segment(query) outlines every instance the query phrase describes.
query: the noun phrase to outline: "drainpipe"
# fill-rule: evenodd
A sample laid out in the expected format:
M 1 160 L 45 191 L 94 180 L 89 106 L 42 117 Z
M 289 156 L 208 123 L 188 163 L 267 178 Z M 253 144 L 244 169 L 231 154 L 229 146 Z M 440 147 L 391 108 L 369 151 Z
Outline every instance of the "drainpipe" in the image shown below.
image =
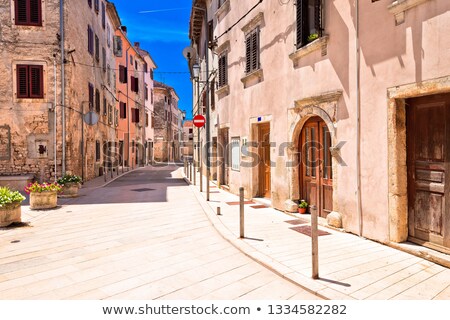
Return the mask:
M 57 180 L 57 106 L 57 65 L 56 58 L 55 56 L 54 65 L 54 109 L 53 107 L 54 115 L 54 172 L 55 183 Z
M 127 139 L 127 153 L 128 167 L 129 169 L 131 164 L 130 155 L 130 122 L 131 112 L 127 112 L 127 111 L 131 111 L 131 108 L 129 106 L 129 92 L 128 73 L 129 64 L 128 57 L 128 52 L 131 47 L 127 47 L 129 48 L 126 51 L 126 91 L 127 101 L 126 112 L 128 113 L 127 118 L 127 132 L 128 130 Z
M 363 232 L 362 202 L 361 193 L 361 127 L 361 112 L 360 81 L 360 49 L 359 36 L 360 32 L 359 17 L 359 0 L 355 0 L 355 6 L 356 36 L 356 116 L 357 120 L 356 133 L 356 146 L 357 150 L 356 155 L 357 194 L 357 211 L 359 226 L 359 236 L 362 236 Z
M 65 111 L 65 61 L 64 38 L 64 0 L 60 0 L 60 34 L 61 38 L 60 42 L 61 50 L 60 48 L 61 54 L 61 99 L 62 121 L 62 175 L 64 175 L 66 170 L 66 134 Z

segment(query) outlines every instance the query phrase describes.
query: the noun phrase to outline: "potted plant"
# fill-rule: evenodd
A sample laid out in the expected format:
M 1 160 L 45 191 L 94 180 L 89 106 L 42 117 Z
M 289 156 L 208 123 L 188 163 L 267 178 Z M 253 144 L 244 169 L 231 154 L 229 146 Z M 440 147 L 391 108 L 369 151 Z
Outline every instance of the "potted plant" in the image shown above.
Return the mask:
M 308 44 L 309 43 L 319 38 L 319 37 L 318 33 L 312 33 L 314 34 L 310 34 L 307 39 Z
M 304 200 L 300 200 L 298 207 L 298 211 L 301 215 L 302 214 L 306 213 L 306 211 L 308 207 L 308 203 Z
M 41 184 L 35 182 L 25 187 L 25 191 L 30 195 L 30 209 L 33 210 L 49 209 L 57 207 L 57 193 L 61 191 L 62 187 L 57 183 L 49 183 L 45 182 Z
M 9 225 L 15 222 L 21 222 L 21 203 L 26 198 L 17 191 L 14 191 L 7 187 L 0 187 L 0 227 L 4 227 Z
M 69 174 L 67 174 L 57 180 L 57 182 L 61 187 L 62 185 L 62 191 L 60 195 L 58 196 L 63 197 L 77 197 L 78 195 L 78 191 L 81 187 L 82 178 L 80 176 Z

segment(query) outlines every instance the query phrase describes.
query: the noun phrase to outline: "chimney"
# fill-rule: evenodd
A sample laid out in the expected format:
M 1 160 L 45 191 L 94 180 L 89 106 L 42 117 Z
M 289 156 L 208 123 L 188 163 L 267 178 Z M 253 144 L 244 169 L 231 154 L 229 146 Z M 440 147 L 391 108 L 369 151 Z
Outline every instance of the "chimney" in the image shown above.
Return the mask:
M 140 47 L 140 43 L 138 42 L 134 42 L 134 47 L 139 49 Z
M 121 26 L 121 29 L 126 36 L 127 34 L 127 27 L 125 26 Z

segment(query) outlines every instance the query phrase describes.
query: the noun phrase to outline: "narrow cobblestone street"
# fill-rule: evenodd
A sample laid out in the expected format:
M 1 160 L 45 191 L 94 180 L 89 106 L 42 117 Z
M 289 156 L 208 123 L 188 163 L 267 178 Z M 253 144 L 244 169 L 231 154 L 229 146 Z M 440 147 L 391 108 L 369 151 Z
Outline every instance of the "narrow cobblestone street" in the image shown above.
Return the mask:
M 0 229 L 0 299 L 318 299 L 314 295 L 269 271 L 240 252 L 219 235 L 209 221 L 189 186 L 185 183 L 176 167 L 147 167 L 133 171 L 101 188 L 83 188 L 79 198 L 59 201 L 62 206 L 55 210 L 28 213 L 27 207 L 23 208 L 24 221 L 31 221 L 28 227 Z

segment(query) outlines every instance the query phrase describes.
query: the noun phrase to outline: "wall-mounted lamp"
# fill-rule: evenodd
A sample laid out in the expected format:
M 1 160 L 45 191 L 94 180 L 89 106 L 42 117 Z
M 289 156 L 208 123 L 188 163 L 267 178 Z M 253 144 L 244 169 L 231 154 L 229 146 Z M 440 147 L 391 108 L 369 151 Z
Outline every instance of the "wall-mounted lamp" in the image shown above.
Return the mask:
M 198 80 L 199 79 L 200 71 L 200 65 L 197 63 L 195 63 L 192 68 L 193 72 L 193 76 L 195 80 Z

